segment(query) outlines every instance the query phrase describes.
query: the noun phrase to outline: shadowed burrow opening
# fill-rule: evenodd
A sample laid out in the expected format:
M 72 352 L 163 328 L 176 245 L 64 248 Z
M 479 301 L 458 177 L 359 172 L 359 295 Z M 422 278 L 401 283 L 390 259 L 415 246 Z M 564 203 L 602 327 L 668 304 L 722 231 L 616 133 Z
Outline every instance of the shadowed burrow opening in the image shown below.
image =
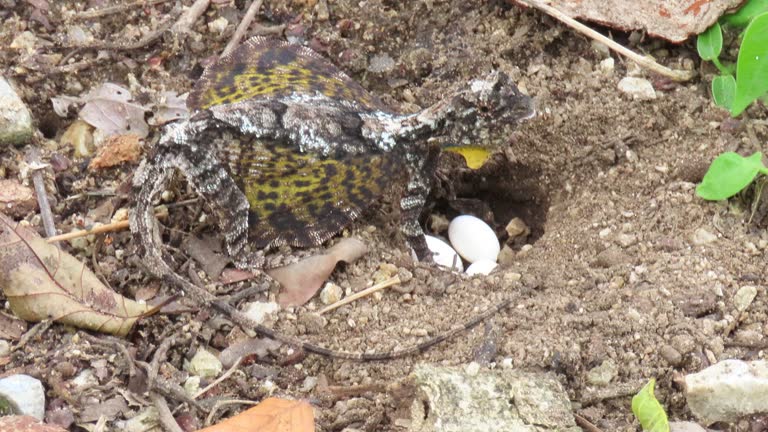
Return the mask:
M 495 154 L 481 167 L 477 169 L 468 168 L 462 156 L 454 153 L 444 152 L 440 157 L 435 184 L 433 188 L 431 213 L 426 221 L 426 225 L 430 231 L 447 236 L 447 226 L 445 222 L 463 214 L 473 215 L 483 220 L 493 228 L 502 244 L 507 244 L 515 250 L 526 244 L 532 244 L 544 234 L 548 211 L 550 204 L 549 191 L 545 188 L 540 169 L 517 161 L 512 161 L 502 154 Z M 523 230 L 517 235 L 508 235 L 507 226 L 514 218 L 519 218 L 510 230 L 514 233 Z

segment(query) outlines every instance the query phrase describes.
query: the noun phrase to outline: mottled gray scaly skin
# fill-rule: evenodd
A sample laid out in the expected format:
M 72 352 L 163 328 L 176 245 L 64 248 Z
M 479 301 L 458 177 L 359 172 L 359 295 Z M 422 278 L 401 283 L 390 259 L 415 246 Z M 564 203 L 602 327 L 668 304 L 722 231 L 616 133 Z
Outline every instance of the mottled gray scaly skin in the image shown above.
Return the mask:
M 174 170 L 179 169 L 211 208 L 224 237 L 228 251 L 239 268 L 261 268 L 264 251 L 284 244 L 303 247 L 318 245 L 339 232 L 391 188 L 390 180 L 404 170 L 407 175 L 406 194 L 401 198 L 402 232 L 420 260 L 431 259 L 418 218 L 426 202 L 440 149 L 427 143 L 434 134 L 449 138 L 450 144 L 496 146 L 506 140 L 502 133 L 517 122 L 534 114 L 531 98 L 519 92 L 504 72 L 494 71 L 456 91 L 429 108 L 415 114 L 405 115 L 390 112 L 376 99 L 331 64 L 308 49 L 256 37 L 208 69 L 190 96 L 190 107 L 195 111 L 189 119 L 167 126 L 149 158 L 142 163 L 134 178 L 136 206 L 130 217 L 131 227 L 144 253 L 149 270 L 159 275 L 170 270 L 163 258 L 152 206 Z
M 392 112 L 332 64 L 307 48 L 255 37 L 207 69 L 187 100 L 193 114 L 189 119 L 167 126 L 156 146 L 134 175 L 134 208 L 130 215 L 130 226 L 149 272 L 204 302 L 216 306 L 247 331 L 251 331 L 325 356 L 355 360 L 385 360 L 418 353 L 481 322 L 510 304 L 508 300 L 490 308 L 462 325 L 411 347 L 387 353 L 353 353 L 330 350 L 284 336 L 250 320 L 228 303 L 218 302 L 211 294 L 176 274 L 163 255 L 162 242 L 153 206 L 176 170 L 181 171 L 191 186 L 205 199 L 223 235 L 229 253 L 239 268 L 260 269 L 264 263 L 264 251 L 285 244 L 301 247 L 316 246 L 335 235 L 388 192 L 399 177 L 407 177 L 406 191 L 400 202 L 403 233 L 421 261 L 431 259 L 418 219 L 430 189 L 440 148 L 427 142 L 435 134 L 449 139 L 450 144 L 496 146 L 507 141 L 503 133 L 520 120 L 533 116 L 532 102 L 501 72 L 495 71 L 469 83 L 432 106 L 416 114 L 402 115 Z

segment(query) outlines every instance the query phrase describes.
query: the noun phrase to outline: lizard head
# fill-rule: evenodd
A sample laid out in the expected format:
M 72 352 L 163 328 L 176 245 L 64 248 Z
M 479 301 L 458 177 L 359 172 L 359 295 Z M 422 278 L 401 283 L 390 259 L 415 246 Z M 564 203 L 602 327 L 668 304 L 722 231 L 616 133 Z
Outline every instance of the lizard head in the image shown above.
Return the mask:
M 533 117 L 535 113 L 534 105 L 532 99 L 520 91 L 504 72 L 494 71 L 483 78 L 470 81 L 468 89 L 458 95 L 462 100 L 458 103 L 464 107 L 466 113 L 471 114 L 473 110 L 478 119 L 510 124 Z
M 423 111 L 419 118 L 429 124 L 436 125 L 441 124 L 434 120 L 443 120 L 442 128 L 433 126 L 434 130 L 443 129 L 446 144 L 452 146 L 479 146 L 488 148 L 500 146 L 507 141 L 508 134 L 518 122 L 533 117 L 535 113 L 533 100 L 519 90 L 504 72 L 494 71 L 482 78 L 472 80 L 463 89 Z

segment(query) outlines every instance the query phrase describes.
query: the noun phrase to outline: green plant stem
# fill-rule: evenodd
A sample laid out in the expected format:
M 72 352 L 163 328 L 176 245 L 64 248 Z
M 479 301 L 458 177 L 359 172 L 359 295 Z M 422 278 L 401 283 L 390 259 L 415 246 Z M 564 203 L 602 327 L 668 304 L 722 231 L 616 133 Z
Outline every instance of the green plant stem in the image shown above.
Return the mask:
M 713 63 L 717 68 L 723 75 L 731 75 L 733 71 L 730 71 L 728 67 L 724 66 L 719 60 L 720 59 L 716 57 L 711 60 Z

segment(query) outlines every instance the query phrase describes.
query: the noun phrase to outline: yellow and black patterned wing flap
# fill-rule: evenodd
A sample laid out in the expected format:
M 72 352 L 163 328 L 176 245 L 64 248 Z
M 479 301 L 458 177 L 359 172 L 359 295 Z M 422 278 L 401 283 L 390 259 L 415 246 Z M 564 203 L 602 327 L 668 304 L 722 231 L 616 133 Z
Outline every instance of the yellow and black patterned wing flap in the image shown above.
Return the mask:
M 262 37 L 253 37 L 229 54 L 223 57 L 206 69 L 187 99 L 187 105 L 192 110 L 206 109 L 212 106 L 232 103 L 258 97 L 277 98 L 297 94 L 314 95 L 319 93 L 335 99 L 357 104 L 362 109 L 382 108 L 380 101 L 374 97 L 331 63 L 308 48 Z
M 311 153 L 298 153 L 293 146 L 262 140 L 256 140 L 248 145 L 241 146 L 228 155 L 233 176 L 237 179 L 250 205 L 249 230 L 249 240 L 255 247 L 268 249 L 286 244 L 297 247 L 317 246 L 335 235 L 357 218 L 366 208 L 378 201 L 388 187 L 394 183 L 398 174 L 391 154 L 349 154 L 326 158 Z

